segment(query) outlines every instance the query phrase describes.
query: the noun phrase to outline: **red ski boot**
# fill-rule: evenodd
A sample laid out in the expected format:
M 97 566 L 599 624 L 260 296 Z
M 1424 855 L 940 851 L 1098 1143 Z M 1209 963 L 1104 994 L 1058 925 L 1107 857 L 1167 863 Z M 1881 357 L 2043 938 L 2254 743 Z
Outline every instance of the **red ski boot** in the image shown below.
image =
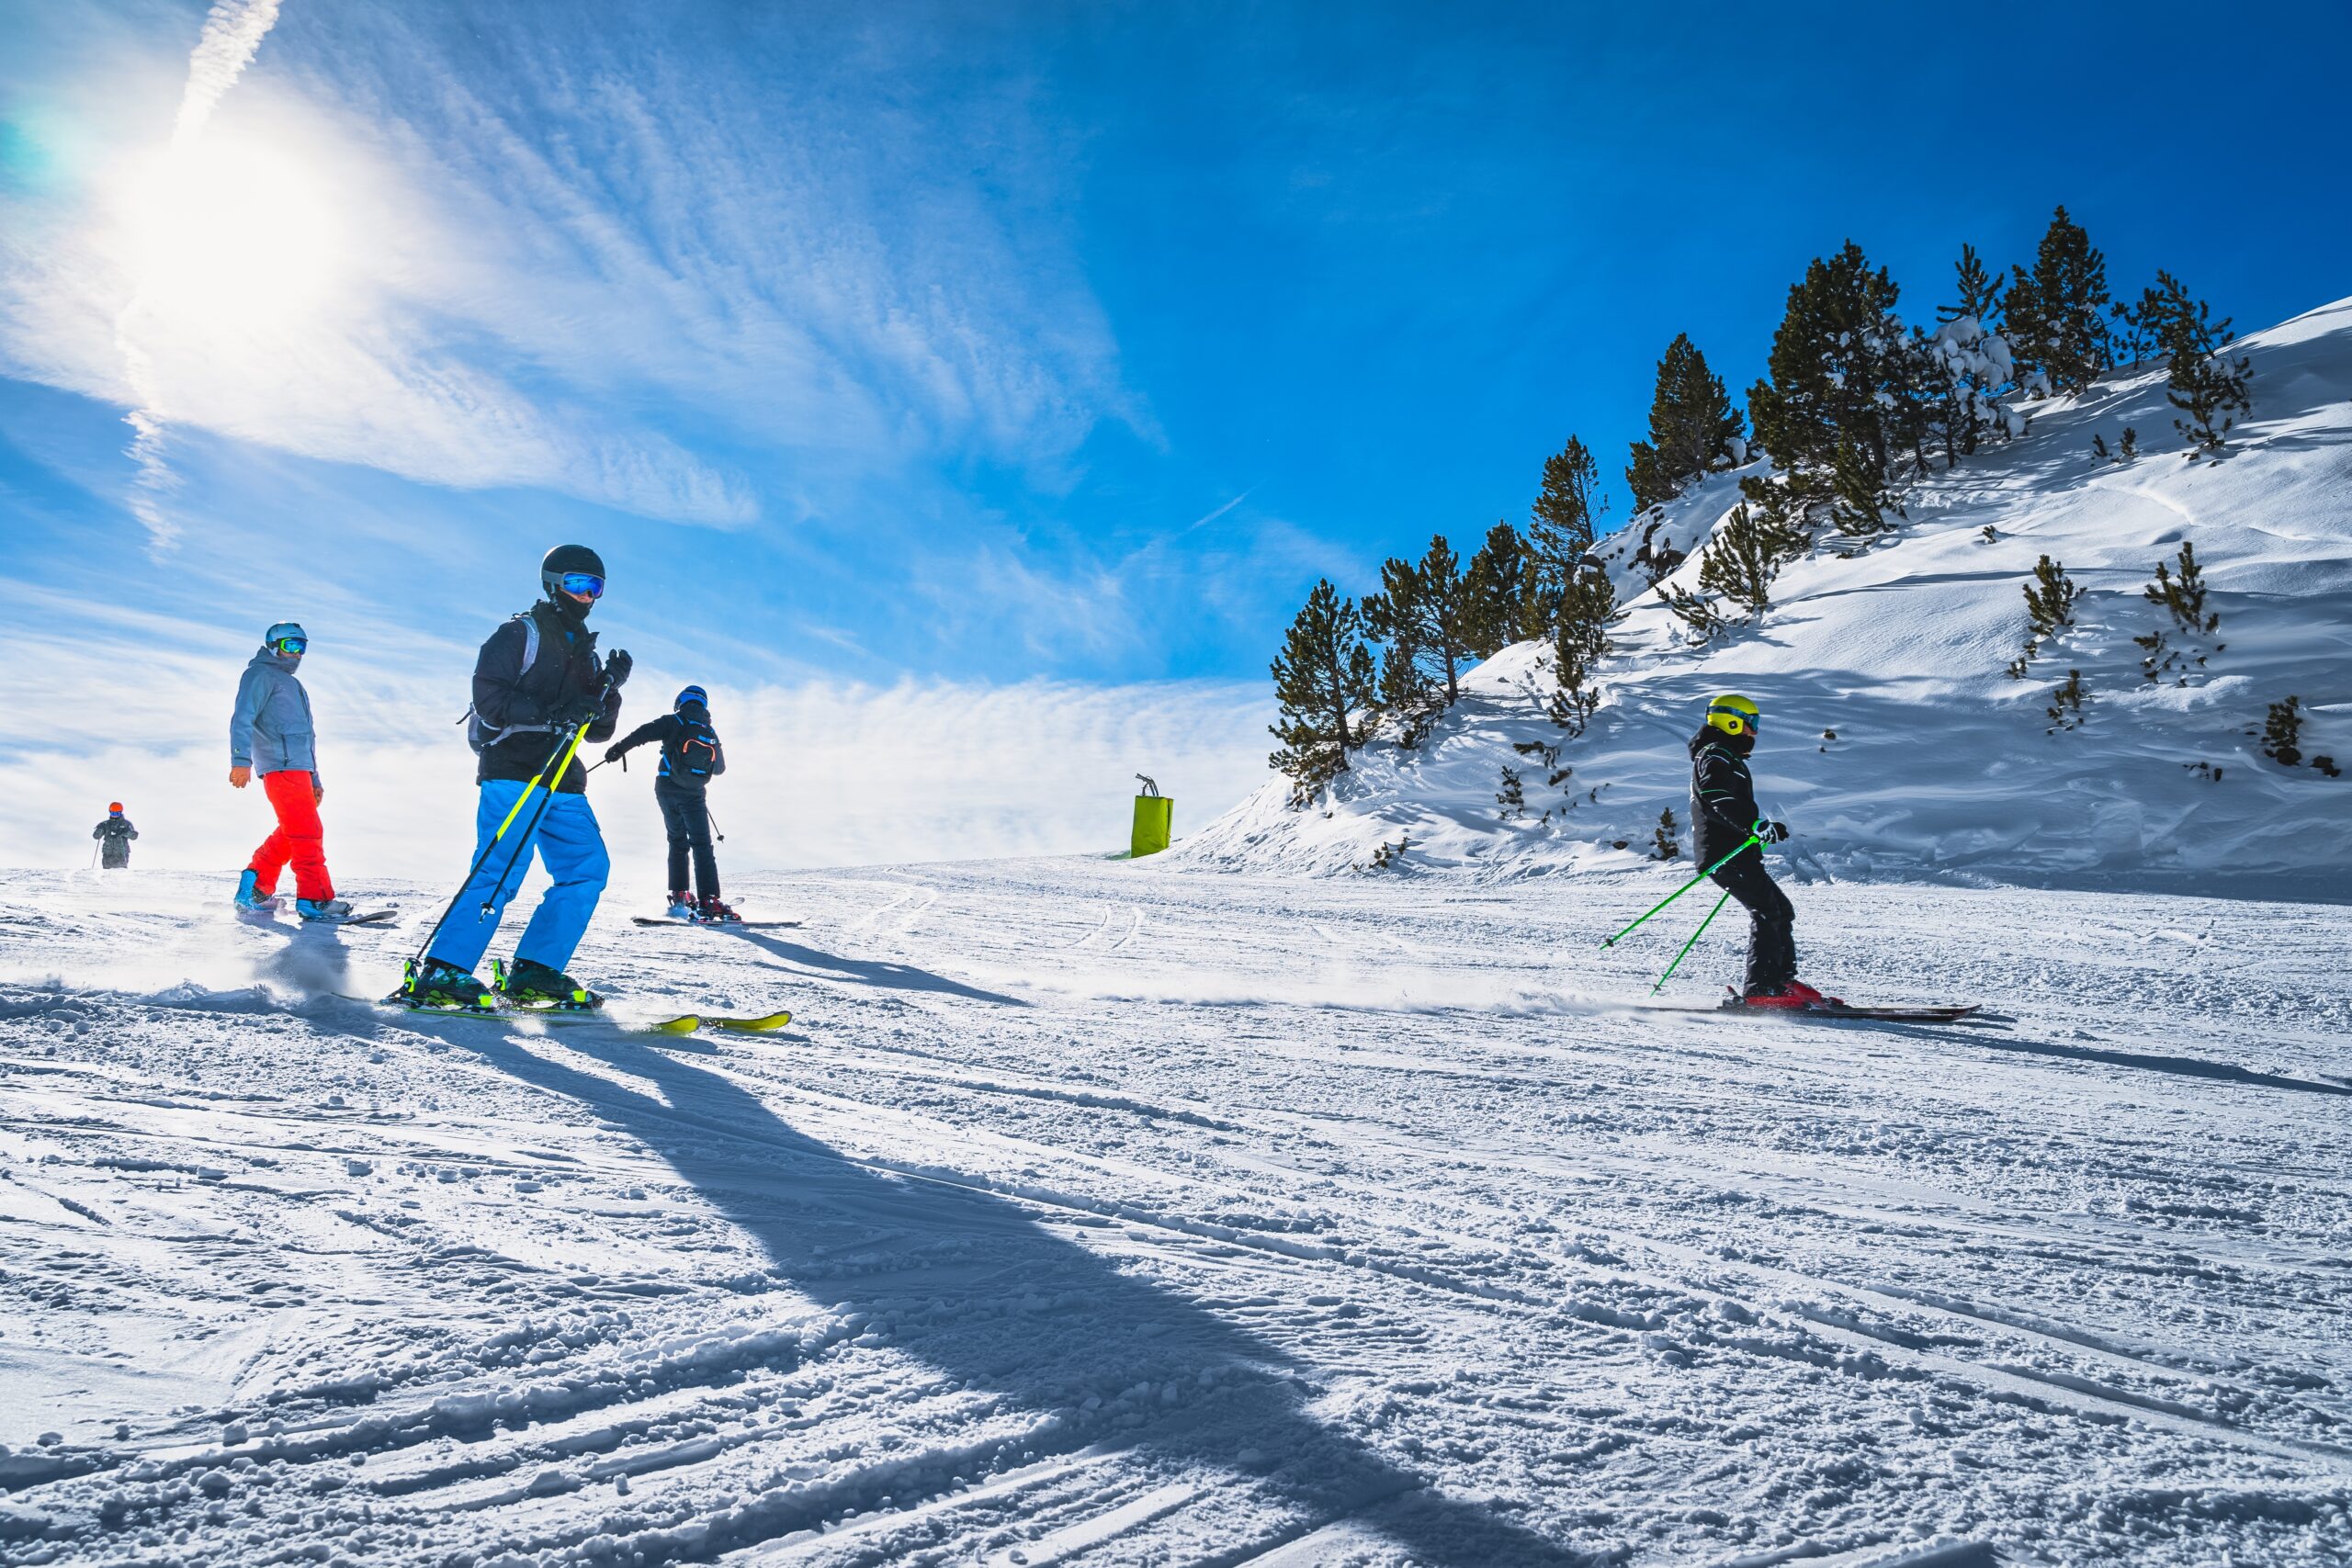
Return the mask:
M 1846 1006 L 1841 998 L 1828 997 L 1801 981 L 1792 979 L 1781 987 L 1766 991 L 1743 995 L 1737 998 L 1737 1006 L 1791 1010 L 1834 1010 Z
M 741 917 L 729 906 L 716 897 L 707 897 L 700 899 L 696 907 L 695 919 L 702 923 L 718 924 L 741 923 Z

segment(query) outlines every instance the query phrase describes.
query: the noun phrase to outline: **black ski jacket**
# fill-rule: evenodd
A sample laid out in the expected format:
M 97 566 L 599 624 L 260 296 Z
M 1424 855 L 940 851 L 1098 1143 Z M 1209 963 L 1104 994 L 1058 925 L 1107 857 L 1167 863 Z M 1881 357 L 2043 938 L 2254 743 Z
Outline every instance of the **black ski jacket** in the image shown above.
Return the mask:
M 1702 869 L 1730 852 L 1749 836 L 1758 815 L 1747 762 L 1727 737 L 1713 728 L 1704 728 L 1688 743 L 1693 762 L 1690 788 L 1690 817 L 1694 838 L 1694 858 Z
M 92 835 L 93 839 L 119 838 L 128 840 L 137 839 L 140 835 L 127 818 L 111 816 L 95 826 Z
M 530 639 L 521 615 L 503 623 L 481 646 L 472 681 L 473 713 L 492 737 L 479 752 L 477 780 L 530 781 L 548 761 L 560 731 L 553 720 L 568 703 L 579 697 L 594 698 L 605 684 L 602 662 L 595 650 L 596 633 L 544 600 L 525 613 L 537 625 L 537 649 L 526 669 L 524 657 Z M 617 690 L 605 697 L 599 716 L 589 725 L 584 740 L 603 743 L 616 732 L 622 699 Z M 560 792 L 584 794 L 587 767 L 575 756 L 571 766 L 551 787 Z
M 659 742 L 662 759 L 657 778 L 673 787 L 701 793 L 709 779 L 726 772 L 723 746 L 707 722 L 694 727 L 674 712 L 659 717 L 633 730 L 610 749 L 608 755 L 624 753 L 644 743 Z M 681 760 L 681 748 L 690 737 L 699 739 L 707 733 L 712 755 L 702 772 L 696 773 Z

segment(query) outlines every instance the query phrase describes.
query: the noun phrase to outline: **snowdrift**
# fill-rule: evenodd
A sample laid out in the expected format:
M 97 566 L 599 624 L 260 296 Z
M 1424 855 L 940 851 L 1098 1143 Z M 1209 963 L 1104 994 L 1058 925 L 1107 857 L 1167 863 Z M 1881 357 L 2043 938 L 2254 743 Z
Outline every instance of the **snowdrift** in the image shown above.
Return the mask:
M 1626 613 L 1599 678 L 1604 704 L 1585 736 L 1570 741 L 1543 716 L 1549 650 L 1534 643 L 1507 649 L 1471 675 L 1464 699 L 1414 750 L 1378 739 L 1324 798 L 1295 811 L 1278 778 L 1170 852 L 1191 866 L 1330 874 L 1371 866 L 1382 845 L 1410 841 L 1394 866 L 1510 877 L 1641 864 L 1664 809 L 1686 816 L 1687 740 L 1711 692 L 1739 691 L 1761 703 L 1766 719 L 1754 765 L 1762 805 L 1797 830 L 1788 856 L 1797 875 L 1890 876 L 2341 898 L 2352 854 L 2352 779 L 2271 761 L 2258 743 L 2268 705 L 2296 695 L 2305 713 L 2302 753 L 2352 761 L 2352 303 L 2345 299 L 2240 341 L 2253 366 L 2253 409 L 2218 461 L 2187 457 L 2159 367 L 2109 377 L 2078 399 L 2027 402 L 2028 433 L 1917 486 L 1894 533 L 1865 550 L 1826 537 L 1774 583 L 1775 604 L 1758 620 L 1694 649 L 1634 561 L 1645 543 L 1690 555 L 1667 581 L 1697 591 L 1697 548 L 1738 498 L 1736 474 L 1720 475 L 1601 543 Z M 2172 625 L 2143 591 L 2184 541 L 2193 544 L 2221 623 L 2203 639 L 2171 631 L 2172 666 L 2152 682 L 2133 639 Z M 2083 589 L 2074 625 L 2049 642 L 2020 680 L 2007 673 L 2030 636 L 2022 589 L 2045 552 Z M 2049 715 L 2055 689 L 2079 670 L 2085 697 L 2062 725 Z M 2095 434 L 2111 450 L 2135 428 L 2141 454 L 2126 463 L 2098 457 Z M 1500 802 L 1507 766 L 1522 779 L 1523 815 Z

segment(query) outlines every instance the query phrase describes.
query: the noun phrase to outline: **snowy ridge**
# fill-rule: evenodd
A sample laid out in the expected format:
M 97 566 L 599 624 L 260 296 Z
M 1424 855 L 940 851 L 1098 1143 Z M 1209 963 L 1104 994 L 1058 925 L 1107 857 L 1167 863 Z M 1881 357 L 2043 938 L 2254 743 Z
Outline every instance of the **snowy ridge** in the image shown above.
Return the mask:
M 2111 376 L 2075 401 L 2027 403 L 2028 433 L 1917 485 L 1892 536 L 1848 557 L 1831 537 L 1781 572 L 1764 616 L 1693 650 L 1631 560 L 1645 540 L 1690 553 L 1668 582 L 1697 592 L 1697 548 L 1737 499 L 1736 473 L 1718 475 L 1600 544 L 1627 612 L 1597 678 L 1604 701 L 1587 735 L 1570 742 L 1541 715 L 1549 650 L 1532 643 L 1508 649 L 1472 673 L 1462 702 L 1416 751 L 1376 740 L 1315 807 L 1290 811 L 1279 778 L 1170 852 L 1189 865 L 1329 874 L 1366 865 L 1380 846 L 1410 836 L 1405 864 L 1506 876 L 1640 865 L 1663 807 L 1686 817 L 1687 739 L 1711 693 L 1739 690 L 1760 702 L 1766 718 L 1755 766 L 1760 804 L 1797 829 L 1789 855 L 1801 873 L 2338 896 L 2352 858 L 2352 782 L 2263 758 L 2255 740 L 2268 704 L 2298 695 L 2307 714 L 2302 751 L 2352 760 L 2352 299 L 2343 300 L 2240 341 L 2253 366 L 2253 410 L 2220 462 L 2186 460 L 2160 368 Z M 2132 640 L 2171 624 L 2141 592 L 2184 540 L 2192 543 L 2222 620 L 2210 639 L 2171 636 L 2180 660 L 2151 684 Z M 2085 590 L 2074 626 L 2051 641 L 2020 681 L 2005 673 L 2030 634 L 2020 589 L 2046 552 Z M 2078 669 L 2086 693 L 2078 727 L 2050 734 L 2052 692 Z M 1497 798 L 1506 765 L 1522 776 L 1526 816 L 1506 822 Z M 2141 455 L 2121 465 L 2094 456 L 2095 434 L 2112 448 L 2135 427 Z M 1558 745 L 1558 762 L 1514 748 Z

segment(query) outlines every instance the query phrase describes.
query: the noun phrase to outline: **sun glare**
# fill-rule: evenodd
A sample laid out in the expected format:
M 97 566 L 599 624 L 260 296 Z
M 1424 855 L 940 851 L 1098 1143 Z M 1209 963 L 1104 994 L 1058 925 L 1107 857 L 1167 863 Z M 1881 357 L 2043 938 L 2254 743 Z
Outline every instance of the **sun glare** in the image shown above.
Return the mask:
M 162 321 L 209 331 L 222 328 L 254 330 L 313 314 L 328 302 L 344 267 L 329 186 L 317 170 L 295 153 L 246 138 L 209 134 L 162 154 L 130 187 L 125 214 L 135 276 L 145 308 Z

